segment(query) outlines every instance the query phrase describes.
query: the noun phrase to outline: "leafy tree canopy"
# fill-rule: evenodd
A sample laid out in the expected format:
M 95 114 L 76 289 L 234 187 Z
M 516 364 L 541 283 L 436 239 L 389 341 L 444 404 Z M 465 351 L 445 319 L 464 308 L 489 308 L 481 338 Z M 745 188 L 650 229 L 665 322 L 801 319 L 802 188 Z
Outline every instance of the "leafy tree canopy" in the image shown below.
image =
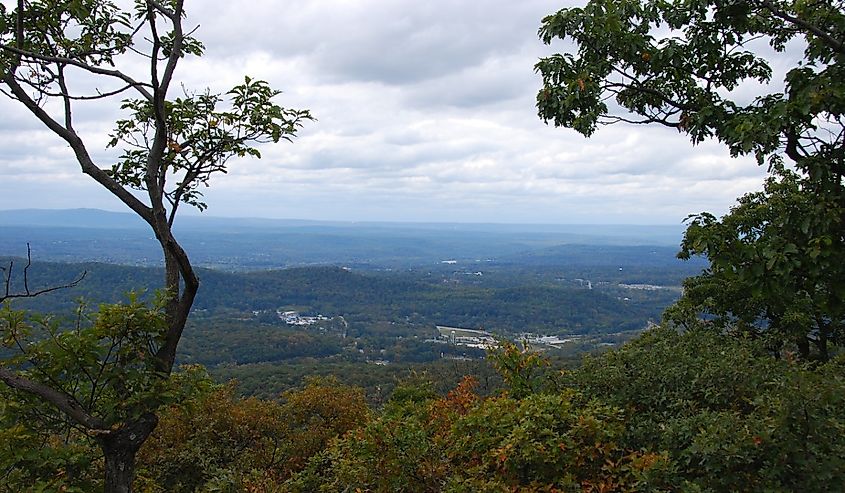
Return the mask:
M 703 274 L 686 280 L 683 298 L 665 314 L 667 320 L 690 328 L 698 323 L 697 314 L 702 311 L 711 315 L 706 324 L 754 336 L 766 337 L 772 350 L 797 348 L 804 358 L 811 356 L 811 347 L 822 360 L 829 359 L 832 343 L 840 347 L 845 341 L 845 273 L 841 259 L 845 250 L 841 237 L 837 237 L 844 211 L 840 203 L 829 196 L 812 193 L 813 184 L 792 172 L 780 168 L 766 183 L 763 191 L 744 195 L 729 214 L 720 220 L 709 214 L 700 214 L 693 219 L 685 235 L 680 255 L 683 259 L 696 254 L 708 255 L 712 264 Z
M 704 255 L 712 262 L 705 274 L 687 281 L 683 302 L 669 313 L 670 320 L 688 323 L 702 312 L 715 318 L 715 325 L 770 337 L 775 348 L 794 343 L 805 357 L 814 343 L 822 359 L 829 358 L 829 343 L 842 343 L 843 294 L 842 271 L 835 259 L 845 254 L 845 191 L 842 184 L 845 171 L 845 14 L 842 1 L 764 0 L 715 1 L 711 0 L 591 0 L 585 7 L 565 9 L 544 19 L 539 35 L 547 44 L 558 38 L 575 42 L 575 53 L 559 54 L 541 60 L 536 66 L 544 81 L 536 100 L 540 118 L 590 136 L 600 124 L 623 122 L 667 125 L 687 134 L 694 144 L 713 137 L 727 146 L 733 156 L 752 154 L 760 164 L 767 163 L 772 175 L 763 192 L 746 195 L 722 221 L 707 212 L 693 217 L 679 256 Z M 773 80 L 775 66 L 791 59 L 782 81 Z M 755 98 L 742 97 L 749 87 L 760 87 Z
M 803 170 L 818 175 L 843 175 L 843 112 L 845 108 L 845 18 L 842 1 L 824 0 L 816 2 L 753 0 L 728 1 L 592 0 L 583 8 L 564 9 L 544 19 L 539 35 L 548 44 L 556 38 L 572 40 L 576 46 L 576 54 L 560 54 L 542 59 L 535 67 L 542 76 L 544 86 L 536 98 L 540 117 L 557 125 L 570 127 L 589 137 L 600 123 L 626 122 L 663 124 L 687 133 L 695 144 L 712 136 L 725 143 L 734 155 L 753 153 L 761 163 L 774 152 L 783 151 Z M 786 72 L 782 90 L 776 80 L 771 90 L 747 102 L 736 96 L 740 84 L 772 82 L 774 60 L 788 58 L 787 48 L 792 41 L 804 46 L 803 56 Z
M 75 319 L 35 316 L 6 306 L 0 307 L 0 350 L 14 355 L 0 361 L 0 376 L 11 385 L 0 388 L 4 403 L 0 413 L 0 425 L 4 430 L 1 438 L 0 466 L 14 481 L 7 479 L 12 490 L 29 481 L 44 487 L 65 487 L 102 488 L 102 453 L 95 450 L 115 431 L 131 423 L 156 422 L 149 410 L 186 398 L 185 394 L 173 381 L 163 378 L 156 366 L 155 354 L 162 343 L 166 325 L 161 305 L 148 306 L 131 297 L 126 304 L 103 305 L 93 314 L 81 305 Z

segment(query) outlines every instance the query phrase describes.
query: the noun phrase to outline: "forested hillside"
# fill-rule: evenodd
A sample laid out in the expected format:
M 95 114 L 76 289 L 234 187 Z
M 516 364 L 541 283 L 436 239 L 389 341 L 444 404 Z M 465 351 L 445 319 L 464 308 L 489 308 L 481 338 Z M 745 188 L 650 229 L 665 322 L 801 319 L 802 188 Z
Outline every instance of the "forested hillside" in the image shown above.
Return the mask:
M 586 247 L 575 247 L 577 252 L 557 257 L 549 256 L 541 267 L 513 259 L 504 262 L 471 267 L 485 269 L 481 275 L 454 265 L 435 264 L 429 270 L 350 270 L 338 267 L 316 267 L 241 273 L 201 270 L 202 290 L 194 304 L 194 315 L 180 350 L 181 360 L 208 365 L 274 362 L 300 357 L 322 357 L 341 354 L 351 343 L 366 356 L 397 362 L 429 362 L 454 349 L 423 342 L 437 336 L 435 325 L 481 328 L 510 339 L 523 332 L 590 337 L 617 343 L 619 333 L 636 333 L 652 321 L 658 321 L 664 308 L 678 298 L 680 280 L 693 268 L 673 259 L 667 250 L 651 264 L 636 265 L 636 257 L 654 255 L 653 247 L 614 247 L 613 254 L 598 255 L 591 264 Z M 70 315 L 81 298 L 97 303 L 123 301 L 132 290 L 151 300 L 161 273 L 159 269 L 101 264 L 67 264 L 36 262 L 28 269 L 29 283 L 34 287 L 63 285 L 85 274 L 79 285 L 19 302 L 20 306 L 30 306 L 46 312 Z M 341 330 L 339 319 L 325 325 L 328 332 L 287 325 L 276 313 L 287 310 L 345 320 Z M 646 290 L 636 284 L 648 281 L 669 283 Z M 630 259 L 620 256 L 628 250 L 634 250 Z M 14 264 L 21 268 L 25 259 L 15 259 Z
M 0 3 L 0 200 L 7 204 L 97 202 L 96 194 L 67 176 L 66 162 L 128 212 L 0 210 L 0 493 L 37 492 L 439 493 L 832 492 L 845 490 L 845 44 L 844 0 L 590 0 L 543 17 L 537 35 L 549 48 L 520 44 L 516 26 L 543 2 L 307 2 L 281 13 L 274 2 L 206 2 L 203 23 L 188 17 L 183 0 L 21 0 Z M 251 206 L 277 217 L 279 203 L 316 217 L 436 215 L 436 222 L 398 223 L 197 218 L 181 211 L 205 211 L 215 199 L 240 212 Z M 468 218 L 607 218 L 678 217 L 678 196 L 691 203 L 682 239 L 677 227 L 466 224 Z M 549 127 L 524 126 L 525 80 L 507 69 L 537 55 L 536 112 Z M 310 110 L 280 106 L 279 74 L 293 85 L 283 96 L 295 104 L 313 98 L 326 115 L 318 130 Z M 742 196 L 721 216 L 697 208 L 725 191 Z M 553 140 L 558 126 L 602 141 L 597 145 Z M 221 47 L 209 48 L 195 36 L 209 22 Z M 627 129 L 599 138 L 599 129 L 615 123 Z M 305 137 L 294 153 L 275 147 Z M 677 153 L 678 138 L 699 148 Z M 264 79 L 238 74 L 241 67 L 257 71 Z M 739 170 L 751 161 L 762 167 L 756 173 Z

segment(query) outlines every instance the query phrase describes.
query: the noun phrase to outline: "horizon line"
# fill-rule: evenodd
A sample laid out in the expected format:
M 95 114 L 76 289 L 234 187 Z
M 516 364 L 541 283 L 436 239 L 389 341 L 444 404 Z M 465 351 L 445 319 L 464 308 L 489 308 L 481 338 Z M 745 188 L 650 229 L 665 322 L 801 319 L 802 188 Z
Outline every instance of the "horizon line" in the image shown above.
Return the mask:
M 665 222 L 643 223 L 597 222 L 577 222 L 563 223 L 541 222 L 503 222 L 481 221 L 453 221 L 419 220 L 339 219 L 310 219 L 285 217 L 218 215 L 199 213 L 191 211 L 178 216 L 184 218 L 199 218 L 233 220 L 278 221 L 304 222 L 311 223 L 338 223 L 348 225 L 408 225 L 451 226 L 464 225 L 487 226 L 521 226 L 526 227 L 535 226 L 540 227 L 547 226 L 591 226 L 622 227 L 685 227 L 685 220 L 674 223 Z M 86 207 L 76 208 L 36 208 L 0 209 L 0 213 L 51 212 L 65 212 L 82 211 L 131 216 L 143 221 L 140 217 L 130 211 L 123 211 Z

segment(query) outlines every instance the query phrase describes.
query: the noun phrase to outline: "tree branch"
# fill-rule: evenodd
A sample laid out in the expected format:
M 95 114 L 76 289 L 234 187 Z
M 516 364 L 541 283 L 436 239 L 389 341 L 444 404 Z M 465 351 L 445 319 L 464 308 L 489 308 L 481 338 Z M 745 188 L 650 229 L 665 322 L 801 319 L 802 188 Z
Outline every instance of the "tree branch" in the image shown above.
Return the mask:
M 99 67 L 95 67 L 71 58 L 37 54 L 19 48 L 6 45 L 0 45 L 0 49 L 6 50 L 20 57 L 27 57 L 37 61 L 68 65 L 79 68 L 94 74 L 108 76 L 122 80 L 128 85 L 135 89 L 146 99 L 152 101 L 152 94 L 145 88 L 150 87 L 150 84 L 139 82 L 118 70 L 103 69 Z
M 103 99 L 117 95 L 126 91 L 132 88 L 130 84 L 117 89 L 105 92 L 100 92 L 98 89 L 96 95 L 73 95 L 63 89 L 61 92 L 52 92 L 39 88 L 42 94 L 49 97 L 61 97 L 73 101 L 87 101 Z
M 64 75 L 64 68 L 60 64 L 58 67 L 58 81 L 60 89 L 62 93 L 62 99 L 64 104 L 65 120 L 65 128 L 72 132 L 73 132 L 72 115 L 72 108 L 71 101 L 68 95 L 69 93 Z
M 173 24 L 173 29 L 172 44 L 164 73 L 161 80 L 160 88 L 165 94 L 168 90 L 178 61 L 182 56 L 182 47 L 184 36 L 181 19 L 183 11 L 183 0 L 177 0 L 175 10 L 170 18 Z
M 108 190 L 148 223 L 152 225 L 152 219 L 151 210 L 137 198 L 113 179 L 104 171 L 94 164 L 83 142 L 75 132 L 66 128 L 57 122 L 31 98 L 15 79 L 12 73 L 6 73 L 2 80 L 12 92 L 14 96 L 26 106 L 29 111 L 33 114 L 52 131 L 67 142 L 73 150 L 84 173 L 90 176 Z
M 159 2 L 155 0 L 147 0 L 148 5 L 152 6 L 158 11 L 170 19 L 175 22 L 175 18 L 177 13 L 169 9 Z M 178 8 L 177 6 L 177 10 L 181 11 L 181 1 Z
M 663 119 L 652 117 L 642 120 L 635 120 L 613 115 L 605 115 L 601 117 L 600 123 L 611 124 L 619 122 L 631 124 L 649 124 L 656 123 L 673 128 L 678 128 L 679 123 L 673 122 Z
M 87 271 L 83 271 L 79 278 L 67 284 L 59 286 L 55 286 L 34 291 L 29 288 L 28 271 L 31 265 L 31 249 L 29 244 L 27 244 L 27 263 L 23 270 L 24 285 L 22 293 L 12 293 L 11 288 L 12 274 L 14 262 L 10 261 L 8 267 L 0 267 L 5 273 L 3 281 L 4 283 L 4 292 L 0 297 L 0 303 L 9 299 L 30 298 L 54 291 L 74 287 L 80 283 L 87 275 Z
M 107 427 L 102 420 L 91 415 L 82 408 L 71 396 L 40 383 L 28 379 L 6 368 L 0 368 L 0 379 L 12 388 L 38 396 L 58 409 L 79 424 L 88 429 L 95 430 L 102 430 Z
M 15 34 L 15 44 L 18 49 L 22 49 L 24 37 L 23 17 L 24 9 L 24 0 L 17 0 L 18 7 L 16 19 Z M 14 73 L 20 64 L 21 60 L 21 56 L 19 55 L 15 57 L 11 67 L 10 73 Z
M 828 33 L 816 26 L 804 20 L 789 14 L 780 9 L 768 0 L 760 0 L 760 4 L 767 10 L 771 12 L 774 16 L 791 23 L 809 32 L 820 39 L 832 49 L 841 54 L 845 54 L 845 44 L 841 41 L 834 38 Z

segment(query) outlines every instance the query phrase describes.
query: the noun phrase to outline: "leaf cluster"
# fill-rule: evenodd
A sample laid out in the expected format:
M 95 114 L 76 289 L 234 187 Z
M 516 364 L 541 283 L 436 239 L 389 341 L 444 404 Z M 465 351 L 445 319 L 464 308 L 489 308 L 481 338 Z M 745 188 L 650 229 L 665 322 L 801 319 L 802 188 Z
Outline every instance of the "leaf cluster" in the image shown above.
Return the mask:
M 148 163 L 157 123 L 157 113 L 153 104 L 143 99 L 125 100 L 121 107 L 129 113 L 129 118 L 118 120 L 109 142 L 110 147 L 124 145 L 124 152 L 109 173 L 117 182 L 138 190 L 147 190 L 149 186 L 149 167 L 154 166 L 156 176 L 154 183 L 165 190 L 165 196 L 174 209 L 183 202 L 203 210 L 207 207 L 201 198 L 200 187 L 207 187 L 212 174 L 227 172 L 227 162 L 230 158 L 250 156 L 261 158 L 258 144 L 284 140 L 289 141 L 306 120 L 312 119 L 308 111 L 282 108 L 271 100 L 281 92 L 271 89 L 266 82 L 245 77 L 244 82 L 226 92 L 228 107 L 220 109 L 225 97 L 208 92 L 186 95 L 165 103 L 165 120 L 168 133 L 166 150 L 159 163 Z M 172 188 L 163 188 L 168 174 L 176 177 Z
M 701 275 L 686 279 L 683 298 L 665 314 L 667 319 L 686 326 L 697 324 L 700 315 L 704 314 L 708 325 L 724 330 L 767 338 L 773 350 L 798 348 L 804 357 L 809 357 L 809 343 L 813 344 L 822 360 L 829 358 L 833 345 L 840 346 L 845 342 L 845 277 L 841 260 L 845 245 L 840 234 L 845 210 L 835 195 L 822 189 L 815 182 L 779 167 L 765 185 L 764 190 L 743 196 L 727 215 L 720 219 L 705 213 L 692 217 L 682 243 L 681 258 L 702 254 L 710 260 L 710 267 Z
M 39 54 L 47 57 L 71 60 L 94 66 L 112 66 L 116 57 L 128 51 L 133 45 L 132 16 L 113 2 L 97 0 L 38 0 L 24 2 L 24 11 L 10 10 L 4 5 L 0 6 L 0 75 L 12 70 L 23 68 L 19 74 L 33 89 L 49 91 L 59 85 L 59 75 L 52 67 L 51 61 L 32 59 L 28 54 Z
M 50 385 L 74 398 L 77 403 L 109 425 L 131 417 L 135 417 L 165 402 L 166 395 L 161 387 L 164 377 L 157 372 L 155 355 L 161 343 L 166 327 L 161 309 L 138 301 L 136 295 L 132 294 L 126 304 L 103 305 L 93 314 L 83 304 L 78 308 L 76 320 L 70 320 L 34 315 L 13 309 L 7 304 L 0 311 L 3 346 L 13 352 L 13 356 L 2 361 L 3 368 L 18 370 L 20 374 Z
M 774 152 L 785 152 L 805 171 L 843 173 L 843 114 L 845 99 L 845 47 L 845 17 L 841 0 L 826 0 L 817 2 L 754 0 L 724 2 L 708 0 L 594 0 L 579 8 L 567 8 L 545 18 L 538 34 L 547 45 L 557 38 L 575 42 L 576 53 L 559 54 L 541 59 L 536 66 L 544 84 L 537 97 L 538 114 L 545 121 L 571 128 L 589 137 L 599 124 L 620 122 L 665 124 L 688 134 L 693 144 L 712 137 L 726 144 L 733 155 L 753 153 L 761 164 Z M 736 90 L 745 83 L 771 83 L 773 62 L 791 40 L 800 40 L 805 47 L 803 59 L 786 72 L 783 89 L 761 94 L 748 103 Z

